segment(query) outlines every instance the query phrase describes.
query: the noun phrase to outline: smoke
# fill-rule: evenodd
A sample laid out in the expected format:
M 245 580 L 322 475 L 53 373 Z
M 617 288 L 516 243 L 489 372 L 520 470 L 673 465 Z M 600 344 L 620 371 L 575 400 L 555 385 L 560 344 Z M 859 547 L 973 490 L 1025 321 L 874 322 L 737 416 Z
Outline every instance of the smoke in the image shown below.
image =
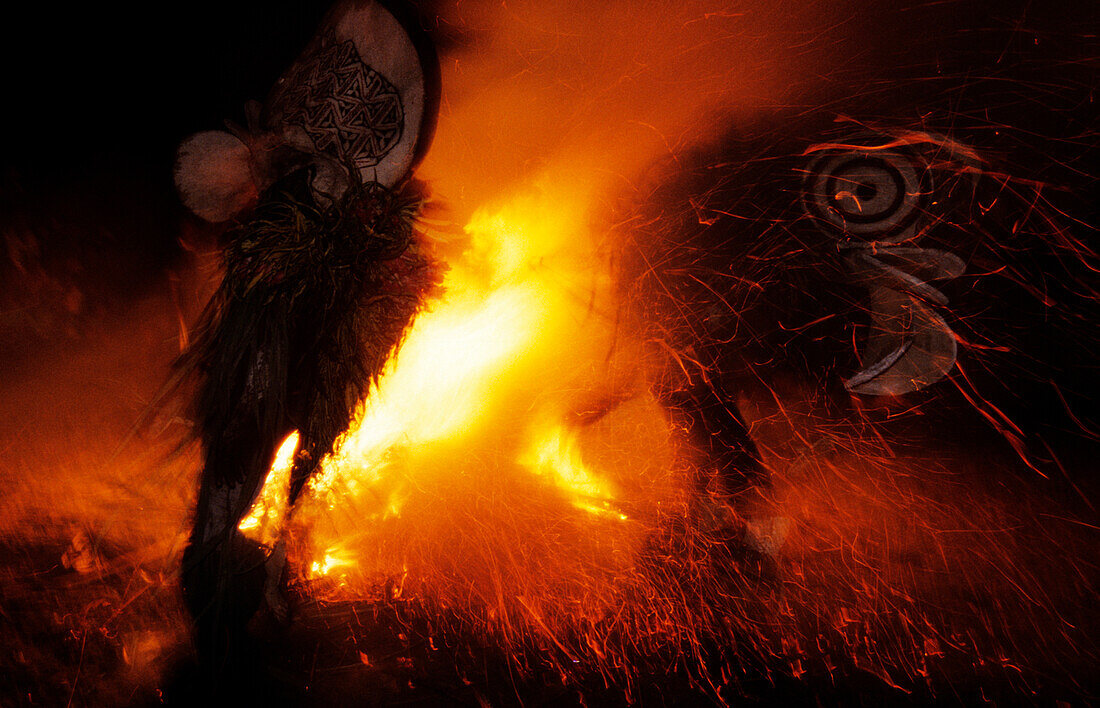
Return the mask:
M 731 120 L 790 100 L 796 77 L 805 77 L 807 64 L 820 58 L 793 47 L 830 24 L 828 7 L 775 3 L 672 2 L 621 0 L 597 3 L 512 2 L 444 5 L 438 18 L 440 31 L 459 36 L 459 46 L 443 57 L 444 102 L 435 144 L 421 171 L 441 197 L 465 209 L 476 208 L 543 175 L 563 184 L 593 182 L 603 189 L 629 188 L 649 162 L 719 138 Z

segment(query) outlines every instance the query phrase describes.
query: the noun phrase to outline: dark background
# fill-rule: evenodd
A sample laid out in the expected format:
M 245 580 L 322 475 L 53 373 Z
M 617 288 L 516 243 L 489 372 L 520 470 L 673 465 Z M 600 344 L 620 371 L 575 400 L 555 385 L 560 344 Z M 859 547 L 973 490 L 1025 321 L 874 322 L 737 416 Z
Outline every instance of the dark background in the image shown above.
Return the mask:
M 222 2 L 28 4 L 6 19 L 0 44 L 0 84 L 3 88 L 4 128 L 0 143 L 0 205 L 4 221 L 24 215 L 78 222 L 99 221 L 112 233 L 116 246 L 164 264 L 176 253 L 170 224 L 181 216 L 171 185 L 171 165 L 176 145 L 189 133 L 222 127 L 224 119 L 244 122 L 243 105 L 249 99 L 263 100 L 269 87 L 305 44 L 329 3 L 296 0 Z M 959 0 L 945 3 L 854 3 L 846 20 L 810 42 L 835 46 L 837 54 L 850 57 L 841 71 L 817 78 L 792 113 L 830 116 L 860 109 L 915 117 L 930 109 L 949 109 L 961 114 L 985 113 L 991 123 L 1002 121 L 1028 136 L 1050 159 L 1037 167 L 1038 176 L 1076 188 L 1094 189 L 1095 159 L 1082 154 L 1095 142 L 1096 3 Z M 417 4 L 425 26 L 448 52 L 456 43 L 455 23 L 439 17 L 461 17 L 461 3 L 425 1 Z M 794 137 L 807 127 L 794 123 L 787 131 Z M 957 91 L 989 79 L 981 89 Z M 1072 97 L 1057 89 L 1075 86 Z
M 172 189 L 171 168 L 176 146 L 188 133 L 220 128 L 225 118 L 242 122 L 245 100 L 263 100 L 267 90 L 308 39 L 325 9 L 325 3 L 285 2 L 197 3 L 166 4 L 126 3 L 35 5 L 17 21 L 5 21 L 2 64 L 6 126 L 0 157 L 5 217 L 40 222 L 53 219 L 83 230 L 92 220 L 101 226 L 98 246 L 134 256 L 152 268 L 162 268 L 177 255 L 175 224 L 183 214 Z M 44 251 L 87 246 L 50 241 L 67 238 L 57 232 L 42 243 Z

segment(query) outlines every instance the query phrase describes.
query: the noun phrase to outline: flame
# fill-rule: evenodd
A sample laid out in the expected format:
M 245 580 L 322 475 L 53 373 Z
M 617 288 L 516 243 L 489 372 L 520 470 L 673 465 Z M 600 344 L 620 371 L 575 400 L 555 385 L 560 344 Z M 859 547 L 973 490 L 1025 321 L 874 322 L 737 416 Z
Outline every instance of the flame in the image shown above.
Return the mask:
M 465 249 L 449 259 L 444 296 L 421 313 L 337 448 L 310 483 L 296 513 L 309 528 L 312 559 L 338 541 L 374 556 L 410 545 L 404 532 L 426 539 L 435 529 L 437 546 L 452 531 L 440 528 L 464 503 L 516 534 L 538 536 L 538 525 L 576 513 L 584 523 L 616 523 L 636 547 L 661 503 L 682 498 L 688 483 L 672 468 L 668 422 L 648 391 L 637 345 L 619 314 L 612 279 L 614 239 L 590 222 L 603 198 L 628 186 L 653 159 L 682 143 L 710 139 L 734 110 L 775 102 L 787 84 L 756 68 L 757 46 L 740 30 L 741 15 L 660 4 L 650 8 L 664 19 L 639 28 L 637 3 L 615 2 L 596 9 L 532 5 L 519 23 L 493 9 L 475 10 L 461 19 L 490 33 L 479 38 L 478 51 L 460 52 L 443 66 L 449 95 L 433 148 L 419 172 L 456 210 L 478 205 L 465 225 Z M 394 573 L 406 560 L 395 550 L 390 558 L 359 564 Z M 575 412 L 603 405 L 613 400 L 595 423 L 579 424 Z M 507 517 L 525 506 L 538 508 L 518 530 Z M 692 76 L 692 92 L 668 91 Z M 533 72 L 531 56 L 554 58 Z M 391 528 L 398 519 L 406 522 L 401 533 Z
M 445 280 L 445 295 L 417 318 L 397 356 L 391 359 L 373 394 L 362 405 L 351 428 L 308 489 L 321 514 L 357 504 L 359 520 L 378 523 L 401 516 L 412 494 L 461 482 L 462 475 L 521 475 L 554 491 L 561 501 L 584 512 L 626 520 L 616 505 L 617 490 L 604 471 L 586 463 L 580 434 L 565 423 L 578 395 L 605 385 L 617 363 L 605 364 L 613 347 L 610 262 L 597 251 L 586 225 L 586 200 L 542 187 L 516 197 L 502 207 L 477 211 L 466 226 L 467 249 L 453 264 Z M 481 469 L 456 470 L 450 479 L 433 467 L 439 455 L 480 456 Z M 312 565 L 312 575 L 324 575 L 326 564 Z M 364 533 L 360 523 L 350 534 Z
M 425 636 L 432 651 L 448 648 L 457 674 L 479 694 L 500 694 L 497 648 L 512 656 L 506 672 L 518 695 L 548 679 L 576 687 L 623 686 L 623 703 L 683 697 L 682 676 L 720 703 L 770 682 L 791 697 L 827 685 L 916 701 L 939 695 L 1010 695 L 1006 683 L 983 678 L 1003 669 L 1023 691 L 1076 695 L 1095 660 L 1092 503 L 1068 505 L 1055 476 L 1033 487 L 983 442 L 930 432 L 925 454 L 894 446 L 895 418 L 858 410 L 844 422 L 821 412 L 819 389 L 791 386 L 783 364 L 768 361 L 758 395 L 747 395 L 754 436 L 774 466 L 774 503 L 791 522 L 779 585 L 743 590 L 734 563 L 684 515 L 638 552 L 660 510 L 683 502 L 683 480 L 670 466 L 669 426 L 638 373 L 638 360 L 612 323 L 607 261 L 590 214 L 606 214 L 588 173 L 652 206 L 652 236 L 686 248 L 684 221 L 725 230 L 718 214 L 734 219 L 729 238 L 761 239 L 760 282 L 736 278 L 767 299 L 791 262 L 786 221 L 794 196 L 777 187 L 786 144 L 799 143 L 855 89 L 863 107 L 888 84 L 863 82 L 852 48 L 869 61 L 867 76 L 884 76 L 878 55 L 861 40 L 868 28 L 852 5 L 607 0 L 601 3 L 441 3 L 446 97 L 435 144 L 418 173 L 467 225 L 467 249 L 453 259 L 446 296 L 423 313 L 342 446 L 288 520 L 285 478 L 295 451 L 290 441 L 241 531 L 267 543 L 285 526 L 290 556 L 316 596 L 325 590 L 373 595 L 373 578 L 394 579 L 385 597 L 433 600 L 394 618 L 428 628 L 403 644 L 410 658 Z M 175 579 L 163 567 L 186 526 L 198 461 L 168 455 L 172 444 L 116 446 L 132 423 L 135 386 L 158 390 L 163 345 L 176 335 L 176 308 L 154 297 L 122 316 L 88 320 L 78 349 L 5 370 L 3 547 L 7 552 L 2 594 L 21 606 L 8 633 L 19 683 L 52 701 L 105 702 L 141 695 L 115 671 L 120 654 L 146 687 L 160 685 L 162 665 L 186 642 Z M 989 173 L 992 200 L 970 226 L 1021 287 L 1067 323 L 1094 290 L 1074 274 L 1096 271 L 1075 219 L 1044 183 Z M 1017 265 L 1041 241 L 1040 260 L 1064 259 L 1073 297 L 1061 303 Z M 373 657 L 394 607 L 377 613 L 370 633 L 352 637 L 326 619 L 305 630 L 353 640 Z M 971 355 L 995 349 L 1022 366 L 1013 336 L 985 338 L 980 327 L 958 334 Z M 1005 416 L 964 376 L 959 389 L 993 423 Z M 681 314 L 706 315 L 670 288 L 671 314 L 656 323 L 674 330 Z M 514 640 L 525 623 L 544 652 L 531 658 Z M 779 524 L 748 523 L 757 541 L 772 543 Z M 41 572 L 67 544 L 63 564 L 85 575 Z M 1083 472 L 1058 460 L 1048 462 L 1075 488 Z M 756 178 L 772 196 L 757 202 L 740 189 Z M 708 148 L 735 117 L 734 143 Z M 671 189 L 652 190 L 669 176 L 654 160 L 670 163 Z M 954 116 L 928 114 L 929 124 L 954 125 Z M 872 674 L 910 697 L 867 683 Z M 721 292 L 735 316 L 742 298 Z M 931 398 L 910 412 L 939 411 Z M 539 173 L 545 185 L 522 190 Z
M 573 506 L 597 514 L 614 514 L 624 521 L 627 516 L 612 509 L 611 504 L 615 496 L 610 483 L 591 472 L 584 464 L 575 434 L 570 434 L 561 426 L 547 429 L 542 437 L 535 441 L 528 453 L 519 461 L 537 474 L 549 473 L 554 484 L 566 492 L 572 499 Z
M 352 561 L 344 557 L 339 548 L 334 547 L 326 550 L 321 559 L 312 563 L 310 570 L 311 576 L 315 577 L 326 576 L 334 569 L 346 567 L 351 565 Z
M 621 524 L 629 520 L 620 479 L 647 468 L 652 478 L 668 471 L 661 440 L 668 427 L 660 410 L 645 391 L 633 350 L 616 332 L 610 258 L 601 252 L 588 220 L 584 190 L 551 190 L 544 183 L 495 208 L 476 211 L 465 228 L 465 250 L 446 274 L 443 296 L 419 315 L 345 435 L 309 484 L 298 512 L 310 535 L 306 577 L 317 578 L 354 565 L 356 549 L 368 551 L 411 504 L 435 505 L 437 489 L 444 499 L 442 515 L 457 513 L 493 485 L 500 485 L 501 511 L 540 500 L 528 531 L 537 535 L 539 522 L 553 523 L 571 508 L 581 513 L 578 524 L 607 519 Z M 271 545 L 286 524 L 286 484 L 299 438 L 296 433 L 284 442 L 262 491 L 240 528 L 249 537 Z M 607 398 L 623 411 L 597 423 L 577 424 L 576 410 L 602 405 Z M 405 558 L 390 560 L 386 573 L 407 572 Z M 515 536 L 513 527 L 500 537 Z
M 277 543 L 285 518 L 288 502 L 290 474 L 299 442 L 299 433 L 295 430 L 280 444 L 270 471 L 259 496 L 252 506 L 249 512 L 238 525 L 238 529 L 247 537 L 270 547 Z
M 325 473 L 313 487 L 319 491 L 331 487 L 334 475 L 339 475 L 350 465 L 377 470 L 385 453 L 398 443 L 413 445 L 457 437 L 470 430 L 485 414 L 497 383 L 529 353 L 552 319 L 554 303 L 560 296 L 548 291 L 536 261 L 551 256 L 557 245 L 555 235 L 567 228 L 561 215 L 540 214 L 538 229 L 533 223 L 523 224 L 502 213 L 478 213 L 466 228 L 471 244 L 464 258 L 451 268 L 444 283 L 446 296 L 419 317 L 402 346 L 399 357 L 391 359 L 376 391 L 366 402 L 338 451 L 325 465 Z

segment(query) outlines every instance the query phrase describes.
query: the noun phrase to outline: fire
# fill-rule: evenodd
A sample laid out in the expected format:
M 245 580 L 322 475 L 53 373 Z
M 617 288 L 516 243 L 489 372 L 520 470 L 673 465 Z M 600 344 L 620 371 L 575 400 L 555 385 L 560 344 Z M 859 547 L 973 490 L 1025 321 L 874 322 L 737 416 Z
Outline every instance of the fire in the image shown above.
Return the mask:
M 633 183 L 652 161 L 683 143 L 710 139 L 732 108 L 777 99 L 785 84 L 752 69 L 759 49 L 738 30 L 740 16 L 669 5 L 653 8 L 664 20 L 639 28 L 637 4 L 612 2 L 597 9 L 534 4 L 523 22 L 508 22 L 494 9 L 474 10 L 461 21 L 489 31 L 476 50 L 444 63 L 448 99 L 433 148 L 419 172 L 449 204 L 467 214 L 465 249 L 449 257 L 444 296 L 422 311 L 351 427 L 299 502 L 289 534 L 309 540 L 299 552 L 299 566 L 309 568 L 337 543 L 359 556 L 353 565 L 366 576 L 393 575 L 408 565 L 410 576 L 438 574 L 474 557 L 484 574 L 504 583 L 490 555 L 526 541 L 547 548 L 564 573 L 593 581 L 591 567 L 618 568 L 645 542 L 659 516 L 688 497 L 687 472 L 674 469 L 669 420 L 650 394 L 640 346 L 618 306 L 613 279 L 615 239 L 592 223 L 596 214 L 607 215 L 605 199 Z M 668 91 L 691 75 L 691 92 Z M 534 55 L 553 59 L 531 71 Z M 563 539 L 560 524 L 570 525 L 569 540 Z
M 321 559 L 312 563 L 310 568 L 311 574 L 318 576 L 328 575 L 333 569 L 345 567 L 351 564 L 352 562 L 342 557 L 339 548 L 331 548 L 326 550 Z
M 950 72 L 894 85 L 863 37 L 876 26 L 847 4 L 687 3 L 607 0 L 601 3 L 440 3 L 446 95 L 437 138 L 418 174 L 467 226 L 460 254 L 448 253 L 447 293 L 426 307 L 337 451 L 288 517 L 285 492 L 298 438 L 288 437 L 242 532 L 268 545 L 285 537 L 298 584 L 311 597 L 286 649 L 263 655 L 308 670 L 310 696 L 382 681 L 394 702 L 426 696 L 400 688 L 407 676 L 435 696 L 462 678 L 454 698 L 508 703 L 546 694 L 595 703 L 733 702 L 770 684 L 791 701 L 821 692 L 827 703 L 850 689 L 887 702 L 1065 699 L 1088 694 L 1096 652 L 1094 487 L 1086 483 L 1086 447 L 1058 461 L 1067 443 L 1027 435 L 1054 474 L 1041 482 L 1005 461 L 964 416 L 940 415 L 959 394 L 1001 419 L 974 382 L 960 376 L 959 393 L 890 403 L 912 410 L 822 412 L 824 369 L 810 382 L 795 375 L 819 357 L 796 350 L 791 321 L 743 319 L 748 333 L 722 347 L 782 330 L 785 351 L 761 365 L 760 385 L 746 388 L 742 406 L 772 472 L 774 516 L 746 520 L 752 547 L 766 550 L 789 527 L 776 578 L 752 579 L 755 561 L 707 534 L 711 518 L 690 514 L 687 466 L 708 464 L 704 450 L 674 450 L 675 432 L 646 386 L 649 373 L 612 294 L 610 242 L 594 217 L 622 220 L 630 241 L 672 249 L 682 260 L 652 264 L 652 292 L 665 288 L 662 275 L 685 260 L 698 267 L 693 228 L 712 228 L 708 238 L 755 241 L 754 262 L 721 273 L 723 311 L 707 310 L 672 287 L 653 324 L 674 333 L 689 318 L 742 314 L 741 303 L 765 302 L 801 281 L 787 269 L 803 250 L 793 220 L 798 178 L 785 189 L 783 168 L 836 112 L 881 107 L 879 98 L 951 86 Z M 169 457 L 173 440 L 114 449 L 132 423 L 134 394 L 155 392 L 180 305 L 150 296 L 133 308 L 88 320 L 79 343 L 38 353 L 38 337 L 19 343 L 38 363 L 5 367 L 4 522 L 5 672 L 39 703 L 155 702 L 121 677 L 119 656 L 150 687 L 188 639 L 178 600 L 178 551 L 190 522 L 198 460 Z M 986 376 L 1019 369 L 1003 381 L 1042 414 L 1032 375 L 1071 361 L 1086 337 L 1044 367 L 1017 343 L 1038 312 L 1082 329 L 1095 288 L 1074 274 L 1097 270 L 1067 192 L 1023 172 L 990 176 L 989 195 L 950 232 L 990 242 L 995 264 L 1043 302 L 997 321 L 1004 333 L 986 339 L 981 326 L 959 328 L 958 340 Z M 1056 182 L 1073 170 L 1093 134 L 1054 142 L 994 121 L 1017 106 L 1002 79 L 1027 74 L 1005 38 L 1002 69 L 975 83 L 968 69 L 962 114 L 941 114 L 928 104 L 914 130 L 950 125 Z M 1040 93 L 1064 109 L 1087 89 L 1043 73 Z M 1076 425 L 1086 430 L 1090 411 L 1072 411 L 1074 377 L 1051 375 L 1050 383 Z M 386 604 L 345 602 L 353 619 L 341 622 L 325 598 L 386 600 Z M 1001 107 L 979 119 L 982 82 L 993 85 Z M 642 202 L 638 217 L 608 208 L 607 198 Z M 1025 153 L 1050 147 L 1049 160 L 1029 165 Z M 17 209 L 12 244 L 28 243 Z M 371 674 L 349 674 L 356 654 Z M 421 665 L 424 644 L 441 660 Z M 619 701 L 598 689 L 624 685 Z M 979 350 L 1004 354 L 995 367 Z M 1014 21 L 1005 32 L 1031 37 Z
M 289 491 L 290 474 L 299 441 L 299 433 L 295 430 L 281 443 L 260 495 L 238 527 L 245 536 L 269 546 L 277 542 L 285 517 Z
M 446 273 L 444 295 L 419 316 L 333 455 L 327 458 L 295 513 L 308 531 L 308 576 L 316 578 L 357 564 L 356 551 L 373 555 L 392 544 L 395 556 L 359 565 L 364 574 L 402 574 L 408 555 L 398 539 L 401 534 L 416 534 L 433 555 L 444 551 L 446 542 L 432 530 L 442 518 L 461 525 L 476 516 L 484 531 L 507 543 L 526 534 L 537 535 L 566 516 L 577 525 L 611 522 L 622 525 L 635 548 L 644 540 L 646 523 L 627 525 L 634 513 L 652 520 L 656 500 L 675 494 L 681 483 L 668 484 L 667 423 L 640 376 L 636 348 L 616 328 L 611 260 L 594 237 L 584 196 L 542 187 L 513 198 L 501 207 L 477 211 L 467 225 L 465 250 Z M 286 475 L 298 437 L 288 438 L 251 513 L 241 525 L 242 531 L 269 544 L 285 515 Z M 592 542 L 623 546 L 614 534 Z M 603 406 L 598 416 L 577 416 L 578 412 Z M 489 510 L 467 518 L 471 507 L 484 509 L 489 494 Z M 413 565 L 413 573 L 431 574 L 435 569 Z M 513 514 L 526 518 L 519 526 Z
M 535 441 L 521 463 L 539 474 L 547 474 L 553 483 L 571 495 L 573 506 L 594 513 L 615 513 L 610 504 L 614 497 L 609 483 L 591 472 L 584 463 L 575 435 L 569 433 L 562 427 L 546 429 L 543 436 Z M 618 514 L 623 521 L 626 515 Z

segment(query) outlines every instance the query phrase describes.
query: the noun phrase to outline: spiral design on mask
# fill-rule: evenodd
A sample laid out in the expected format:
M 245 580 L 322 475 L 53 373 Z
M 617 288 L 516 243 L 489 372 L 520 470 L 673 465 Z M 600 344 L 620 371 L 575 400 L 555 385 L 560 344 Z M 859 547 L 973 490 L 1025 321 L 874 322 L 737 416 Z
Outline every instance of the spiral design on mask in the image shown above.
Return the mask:
M 901 151 L 853 146 L 845 150 L 830 149 L 817 156 L 808 167 L 803 192 L 804 206 L 826 233 L 853 246 L 869 243 L 895 244 L 911 239 L 917 235 L 927 213 L 932 191 L 931 177 L 926 163 L 918 157 Z

